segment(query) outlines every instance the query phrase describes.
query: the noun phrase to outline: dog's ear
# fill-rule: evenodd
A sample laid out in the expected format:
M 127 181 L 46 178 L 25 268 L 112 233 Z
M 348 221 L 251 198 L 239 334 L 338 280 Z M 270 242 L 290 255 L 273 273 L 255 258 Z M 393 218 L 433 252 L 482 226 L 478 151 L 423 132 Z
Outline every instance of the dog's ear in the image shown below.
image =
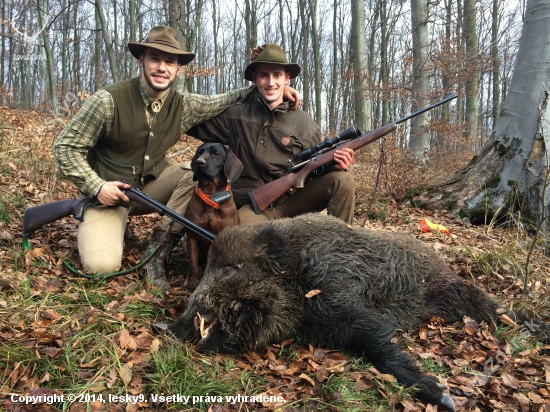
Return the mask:
M 244 169 L 243 165 L 236 155 L 228 148 L 226 148 L 226 157 L 224 165 L 224 172 L 229 181 L 233 182 L 239 178 Z
M 198 179 L 196 164 L 197 155 L 198 149 L 191 161 L 191 169 L 193 173 L 193 181 L 197 181 Z

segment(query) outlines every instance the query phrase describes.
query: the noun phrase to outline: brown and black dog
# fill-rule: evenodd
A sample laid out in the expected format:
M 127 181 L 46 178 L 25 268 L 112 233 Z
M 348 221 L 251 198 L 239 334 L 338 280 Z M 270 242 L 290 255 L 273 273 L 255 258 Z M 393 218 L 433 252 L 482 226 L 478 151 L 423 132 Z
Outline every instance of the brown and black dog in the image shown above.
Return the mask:
M 191 166 L 193 173 L 193 180 L 197 181 L 197 185 L 186 209 L 184 216 L 212 233 L 217 234 L 226 227 L 239 225 L 239 218 L 230 187 L 232 182 L 239 178 L 244 168 L 237 156 L 229 149 L 219 143 L 203 143 L 197 150 L 191 162 Z M 199 261 L 205 260 L 210 246 L 210 242 L 198 235 L 186 230 L 187 236 L 187 249 L 189 264 L 189 273 L 186 288 L 192 290 L 196 288 L 199 282 L 198 267 Z

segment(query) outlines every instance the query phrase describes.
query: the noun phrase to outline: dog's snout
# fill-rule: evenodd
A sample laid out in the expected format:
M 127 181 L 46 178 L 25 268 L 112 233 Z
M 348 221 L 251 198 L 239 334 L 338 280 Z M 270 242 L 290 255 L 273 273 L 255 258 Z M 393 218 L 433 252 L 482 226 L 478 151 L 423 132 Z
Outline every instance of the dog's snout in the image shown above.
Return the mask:
M 196 160 L 196 164 L 201 167 L 205 166 L 206 164 L 206 160 L 203 158 L 199 158 Z

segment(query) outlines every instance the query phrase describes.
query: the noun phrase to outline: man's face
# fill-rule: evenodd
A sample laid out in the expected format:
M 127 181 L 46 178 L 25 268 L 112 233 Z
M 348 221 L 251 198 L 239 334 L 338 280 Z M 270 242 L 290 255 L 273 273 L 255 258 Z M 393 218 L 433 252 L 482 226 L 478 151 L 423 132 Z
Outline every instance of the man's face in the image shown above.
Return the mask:
M 252 80 L 256 85 L 260 94 L 265 100 L 271 109 L 273 109 L 283 102 L 283 91 L 285 86 L 290 79 L 290 73 L 285 71 L 285 67 L 277 64 L 262 64 L 257 64 L 255 72 L 252 73 Z
M 149 92 L 154 97 L 162 97 L 174 82 L 182 67 L 179 63 L 177 55 L 150 48 L 145 48 L 144 53 L 140 56 L 139 63 L 142 69 L 142 77 L 145 81 L 145 85 Z

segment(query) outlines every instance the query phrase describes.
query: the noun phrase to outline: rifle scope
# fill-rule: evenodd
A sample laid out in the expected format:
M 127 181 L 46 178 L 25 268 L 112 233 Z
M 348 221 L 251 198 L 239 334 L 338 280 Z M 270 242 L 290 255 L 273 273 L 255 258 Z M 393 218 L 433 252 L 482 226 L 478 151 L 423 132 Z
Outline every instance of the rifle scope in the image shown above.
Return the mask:
M 294 157 L 299 161 L 307 160 L 308 159 L 324 149 L 330 147 L 339 143 L 346 140 L 350 140 L 355 138 L 361 136 L 361 132 L 357 124 L 348 128 L 338 135 L 332 138 L 326 138 L 323 142 L 309 148 L 303 150 L 299 152 Z

